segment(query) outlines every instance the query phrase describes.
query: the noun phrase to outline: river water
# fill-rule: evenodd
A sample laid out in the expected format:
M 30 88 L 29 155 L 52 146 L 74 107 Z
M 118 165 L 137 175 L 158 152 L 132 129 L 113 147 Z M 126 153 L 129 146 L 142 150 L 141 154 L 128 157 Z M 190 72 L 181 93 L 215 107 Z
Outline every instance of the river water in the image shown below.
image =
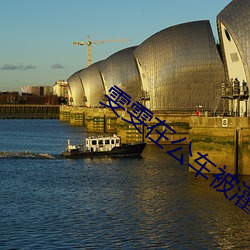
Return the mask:
M 167 148 L 163 150 L 155 145 L 147 145 L 143 155 L 142 159 L 113 159 L 109 158 L 72 160 L 60 158 L 60 154 L 65 148 L 69 137 L 73 143 L 79 144 L 86 135 L 84 128 L 70 126 L 57 120 L 0 120 L 0 249 L 236 249 L 250 249 L 250 216 L 225 198 L 223 193 L 218 192 L 210 186 L 210 182 L 200 176 L 188 172 L 188 148 L 183 148 L 184 160 L 183 165 L 166 153 Z M 239 178 L 250 186 L 250 178 L 246 176 Z

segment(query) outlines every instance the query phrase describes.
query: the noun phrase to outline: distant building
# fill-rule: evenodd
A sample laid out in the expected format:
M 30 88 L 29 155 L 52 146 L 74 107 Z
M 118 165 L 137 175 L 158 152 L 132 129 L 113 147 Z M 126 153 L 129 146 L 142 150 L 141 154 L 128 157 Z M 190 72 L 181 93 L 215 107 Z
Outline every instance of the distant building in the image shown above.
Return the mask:
M 19 93 L 17 92 L 0 92 L 0 104 L 17 104 L 19 101 Z
M 42 93 L 43 96 L 53 95 L 53 86 L 44 86 L 40 88 L 43 90 Z
M 21 89 L 21 94 L 24 95 L 33 95 L 40 96 L 40 87 L 36 86 L 22 86 Z
M 21 90 L 22 95 L 32 95 L 39 96 L 52 95 L 53 93 L 53 87 L 51 86 L 23 86 L 22 85 Z
M 57 95 L 59 97 L 67 98 L 68 96 L 68 84 L 67 82 L 63 80 L 60 80 L 56 82 L 55 83 L 52 88 L 53 88 L 53 95 Z
M 30 95 L 32 96 L 27 95 L 26 96 L 22 96 L 21 102 L 22 104 L 37 105 L 58 105 L 60 102 L 59 97 L 54 95 L 48 95 L 40 96 Z
M 57 95 L 53 95 L 53 86 L 22 86 L 21 91 L 21 95 L 19 102 L 25 104 L 44 105 L 56 105 L 60 104 L 60 99 Z

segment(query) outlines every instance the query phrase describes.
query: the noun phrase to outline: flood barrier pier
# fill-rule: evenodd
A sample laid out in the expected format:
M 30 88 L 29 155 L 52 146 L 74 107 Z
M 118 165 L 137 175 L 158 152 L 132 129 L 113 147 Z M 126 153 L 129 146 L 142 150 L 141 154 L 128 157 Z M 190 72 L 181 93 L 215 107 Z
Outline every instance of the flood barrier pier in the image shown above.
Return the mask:
M 198 117 L 193 114 L 158 114 L 153 115 L 161 120 L 165 120 L 167 125 L 177 132 L 174 134 L 168 131 L 165 135 L 170 140 L 161 139 L 158 143 L 164 145 L 171 144 L 171 141 L 176 141 L 186 137 L 186 139 L 180 143 L 188 145 L 191 142 L 192 157 L 189 156 L 189 164 L 197 166 L 196 159 L 200 157 L 198 153 L 204 154 L 208 154 L 208 159 L 217 165 L 215 167 L 207 162 L 206 167 L 210 170 L 210 174 L 220 173 L 219 168 L 226 166 L 226 173 L 244 175 L 250 175 L 250 117 L 214 117 L 202 116 Z M 88 108 L 80 107 L 60 106 L 60 121 L 68 122 L 73 126 L 84 126 L 89 133 L 115 133 L 119 135 L 124 143 L 143 141 L 149 144 L 153 144 L 152 141 L 145 137 L 146 131 L 142 134 L 137 131 L 134 125 L 122 120 L 122 118 L 129 120 L 131 119 L 127 112 L 121 111 L 117 111 L 120 117 L 116 116 L 113 111 L 105 108 Z M 155 140 L 160 136 L 153 131 L 150 137 Z M 163 132 L 164 126 L 157 128 L 159 132 Z M 189 168 L 190 173 L 195 171 L 191 168 Z M 155 123 L 148 123 L 149 127 Z M 201 164 L 205 163 L 203 158 Z M 201 171 L 206 174 L 209 172 Z M 143 128 L 139 126 L 140 130 Z
M 131 117 L 128 113 L 121 110 L 116 111 L 120 117 L 117 117 L 112 110 L 105 108 L 88 108 L 80 107 L 60 106 L 60 121 L 69 122 L 73 126 L 85 126 L 89 133 L 115 133 L 119 135 L 124 143 L 138 142 L 143 140 L 149 144 L 154 142 L 145 137 L 148 131 L 144 128 L 144 133 L 139 133 L 133 124 L 131 124 L 123 120 L 124 119 L 131 121 Z M 166 124 L 176 131 L 175 135 L 170 131 L 165 132 L 167 137 L 168 135 L 169 140 L 162 138 L 158 143 L 165 144 L 170 144 L 171 141 L 178 140 L 184 137 L 189 137 L 189 115 L 172 115 L 161 113 L 163 114 L 154 114 L 154 116 L 162 120 L 166 119 Z M 149 135 L 153 140 L 157 140 L 158 134 L 154 131 Z M 164 126 L 161 126 L 156 129 L 161 132 L 165 129 Z M 139 130 L 143 131 L 142 125 L 138 125 Z M 151 126 L 155 124 L 150 122 L 146 125 Z
M 60 107 L 59 105 L 38 105 L 18 104 L 0 104 L 0 119 L 59 119 L 59 115 Z
M 205 167 L 209 169 L 211 174 L 216 173 L 222 173 L 219 168 L 224 169 L 224 165 L 226 167 L 225 171 L 226 173 L 242 175 L 250 175 L 250 117 L 190 117 L 189 125 L 191 128 L 189 132 L 189 137 L 192 142 L 192 152 L 193 156 L 189 158 L 189 164 L 198 166 L 195 160 L 199 158 L 198 152 L 203 155 L 208 154 L 207 158 L 217 166 L 215 167 L 208 162 Z M 201 159 L 200 163 L 205 165 L 205 159 Z M 189 168 L 190 172 L 194 172 L 193 168 Z M 204 168 L 202 173 L 208 173 Z

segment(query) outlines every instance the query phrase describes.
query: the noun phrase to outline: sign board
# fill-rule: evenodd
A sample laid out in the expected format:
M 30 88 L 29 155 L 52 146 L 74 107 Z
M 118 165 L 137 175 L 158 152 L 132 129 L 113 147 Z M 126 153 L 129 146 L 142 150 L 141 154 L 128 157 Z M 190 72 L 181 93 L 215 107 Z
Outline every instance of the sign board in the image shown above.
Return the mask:
M 222 127 L 228 127 L 228 119 L 227 118 L 223 118 L 222 121 Z

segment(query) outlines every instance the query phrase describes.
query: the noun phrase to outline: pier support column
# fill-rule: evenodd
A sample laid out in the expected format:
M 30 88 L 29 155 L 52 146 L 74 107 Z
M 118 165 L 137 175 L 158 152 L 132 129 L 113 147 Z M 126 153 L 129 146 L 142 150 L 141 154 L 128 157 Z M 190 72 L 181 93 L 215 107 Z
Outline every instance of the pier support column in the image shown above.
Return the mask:
M 70 125 L 75 126 L 84 126 L 85 115 L 84 114 L 84 108 L 80 107 L 78 108 L 72 109 L 70 112 Z
M 60 106 L 59 117 L 60 121 L 65 122 L 69 122 L 70 120 L 70 111 L 72 107 L 70 106 Z
M 189 158 L 189 163 L 194 167 L 200 169 L 200 167 L 194 160 L 200 157 L 197 153 L 208 154 L 207 158 L 217 166 L 215 167 L 208 162 L 205 167 L 210 170 L 210 174 L 217 173 L 221 173 L 219 167 L 223 169 L 226 166 L 225 172 L 230 174 L 249 175 L 250 173 L 250 122 L 249 117 L 190 117 L 190 140 L 192 141 L 192 145 L 191 149 L 193 156 Z M 204 164 L 206 160 L 202 159 L 198 161 L 202 164 Z M 190 173 L 195 171 L 191 168 L 189 168 Z M 202 173 L 208 173 L 205 169 Z
M 242 127 L 239 131 L 239 163 L 238 167 L 239 171 L 239 174 L 244 175 L 250 175 L 250 123 L 248 127 Z M 248 118 L 248 124 L 250 120 Z

